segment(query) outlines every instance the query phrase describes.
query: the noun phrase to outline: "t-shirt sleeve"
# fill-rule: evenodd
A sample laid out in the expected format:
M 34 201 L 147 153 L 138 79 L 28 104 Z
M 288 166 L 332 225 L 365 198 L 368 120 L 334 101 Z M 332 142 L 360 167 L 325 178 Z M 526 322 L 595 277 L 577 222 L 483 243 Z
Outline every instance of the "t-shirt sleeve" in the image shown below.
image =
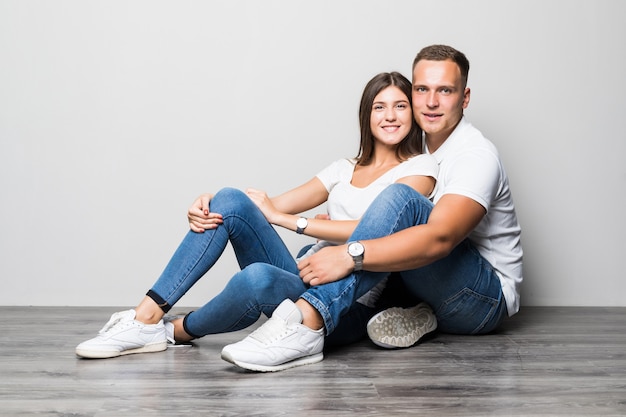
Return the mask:
M 395 182 L 400 179 L 409 176 L 429 176 L 436 179 L 437 177 L 439 168 L 436 160 L 433 156 L 426 154 L 420 154 L 402 163 L 395 172 L 393 181 Z
M 465 196 L 479 203 L 488 211 L 490 207 L 490 202 L 494 201 L 495 196 L 498 191 L 501 175 L 501 171 L 498 156 L 486 149 L 479 149 L 466 152 L 450 163 L 450 167 L 446 175 L 447 176 L 446 185 L 442 194 L 456 194 Z
M 319 172 L 316 176 L 322 183 L 326 189 L 329 193 L 336 184 L 341 180 L 343 176 L 352 171 L 353 165 L 350 160 L 344 159 L 339 160 L 335 161 L 325 168 Z

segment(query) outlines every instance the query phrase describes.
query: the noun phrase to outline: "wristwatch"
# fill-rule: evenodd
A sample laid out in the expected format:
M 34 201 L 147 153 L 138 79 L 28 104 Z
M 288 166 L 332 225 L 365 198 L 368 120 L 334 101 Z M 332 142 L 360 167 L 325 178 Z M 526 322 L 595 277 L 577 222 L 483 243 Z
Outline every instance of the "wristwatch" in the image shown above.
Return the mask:
M 308 225 L 308 220 L 304 217 L 300 217 L 296 222 L 296 233 L 301 234 L 305 233 L 304 232 L 304 230 Z
M 364 248 L 363 244 L 358 241 L 348 242 L 348 254 L 351 255 L 354 261 L 354 271 L 359 271 L 363 269 Z

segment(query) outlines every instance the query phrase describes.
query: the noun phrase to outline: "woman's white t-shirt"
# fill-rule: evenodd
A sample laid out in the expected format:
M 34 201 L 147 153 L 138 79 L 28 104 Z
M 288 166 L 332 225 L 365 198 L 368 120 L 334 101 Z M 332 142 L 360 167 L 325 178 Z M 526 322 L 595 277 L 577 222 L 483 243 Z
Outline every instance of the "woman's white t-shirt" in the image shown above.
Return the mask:
M 361 218 L 365 211 L 373 201 L 386 187 L 402 178 L 410 176 L 428 176 L 437 178 L 439 168 L 436 160 L 432 155 L 420 154 L 409 159 L 392 168 L 367 186 L 362 188 L 353 186 L 351 183 L 356 161 L 352 159 L 339 159 L 317 174 L 317 178 L 321 181 L 329 193 L 327 204 L 327 209 L 331 220 L 356 220 Z

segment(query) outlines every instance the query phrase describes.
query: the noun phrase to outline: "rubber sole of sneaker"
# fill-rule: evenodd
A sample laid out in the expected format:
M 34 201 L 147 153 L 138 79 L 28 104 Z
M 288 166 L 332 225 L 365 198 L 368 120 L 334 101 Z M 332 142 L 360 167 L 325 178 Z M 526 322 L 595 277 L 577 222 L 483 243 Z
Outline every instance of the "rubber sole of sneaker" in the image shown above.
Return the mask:
M 437 328 L 437 323 L 436 318 L 430 307 L 426 303 L 421 303 L 416 306 L 408 309 L 396 307 L 385 310 L 373 316 L 367 324 L 367 330 L 369 338 L 377 345 L 384 348 L 404 348 L 409 347 L 415 344 L 425 335 L 433 331 Z
M 320 362 L 323 360 L 323 353 L 320 353 L 296 359 L 287 363 L 276 365 L 267 365 L 253 364 L 240 361 L 233 358 L 226 352 L 222 352 L 221 356 L 223 360 L 245 369 L 258 372 L 275 372 L 299 366 L 308 365 Z
M 148 344 L 139 348 L 125 350 L 120 352 L 118 351 L 91 350 L 81 349 L 76 348 L 76 355 L 84 358 L 93 359 L 104 359 L 122 356 L 125 355 L 143 353 L 159 352 L 167 349 L 167 341 L 161 341 L 156 343 Z

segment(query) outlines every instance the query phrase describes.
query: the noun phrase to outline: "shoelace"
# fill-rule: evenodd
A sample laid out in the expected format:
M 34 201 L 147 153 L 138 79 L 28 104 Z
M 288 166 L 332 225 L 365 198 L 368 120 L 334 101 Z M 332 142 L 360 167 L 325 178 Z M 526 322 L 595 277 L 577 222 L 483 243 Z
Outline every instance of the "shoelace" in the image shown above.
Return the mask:
M 270 318 L 260 327 L 251 333 L 249 337 L 253 338 L 266 345 L 279 338 L 289 330 L 286 323 L 284 320 L 276 318 Z
M 125 317 L 125 316 L 124 312 L 117 312 L 112 315 L 110 319 L 99 332 L 99 334 L 104 334 L 108 332 L 119 324 Z

